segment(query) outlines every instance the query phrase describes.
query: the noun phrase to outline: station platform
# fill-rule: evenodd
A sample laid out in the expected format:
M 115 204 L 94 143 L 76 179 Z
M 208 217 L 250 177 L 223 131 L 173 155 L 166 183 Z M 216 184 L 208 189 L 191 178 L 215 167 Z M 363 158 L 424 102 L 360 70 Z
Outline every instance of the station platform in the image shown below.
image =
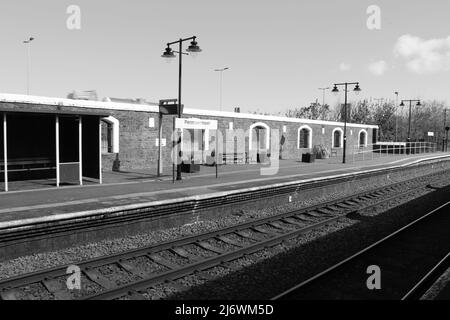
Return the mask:
M 259 165 L 228 165 L 219 167 L 219 178 L 216 179 L 214 167 L 202 167 L 201 172 L 196 174 L 184 174 L 183 181 L 172 182 L 172 175 L 159 178 L 152 176 L 150 172 L 118 173 L 105 173 L 104 178 L 105 184 L 101 185 L 72 186 L 56 188 L 48 188 L 23 191 L 13 191 L 6 193 L 0 193 L 0 229 L 36 223 L 42 223 L 86 216 L 120 209 L 121 207 L 154 205 L 163 204 L 167 201 L 187 199 L 194 197 L 204 197 L 222 195 L 233 192 L 276 184 L 296 182 L 300 183 L 327 179 L 338 176 L 365 172 L 375 170 L 406 166 L 430 160 L 450 158 L 450 153 L 431 153 L 426 154 L 405 156 L 401 155 L 381 157 L 376 159 L 344 164 L 334 159 L 318 160 L 314 163 L 306 163 L 290 160 L 280 160 L 277 175 L 261 175 L 261 168 L 269 166 Z

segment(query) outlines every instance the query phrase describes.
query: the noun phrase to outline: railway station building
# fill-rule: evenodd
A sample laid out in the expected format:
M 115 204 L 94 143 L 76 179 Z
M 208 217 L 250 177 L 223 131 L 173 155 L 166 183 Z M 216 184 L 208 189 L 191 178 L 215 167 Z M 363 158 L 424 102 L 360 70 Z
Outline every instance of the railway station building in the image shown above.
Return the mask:
M 102 172 L 109 171 L 157 170 L 159 151 L 161 151 L 162 171 L 168 174 L 172 167 L 173 149 L 172 145 L 174 121 L 174 115 L 160 116 L 159 103 L 146 104 L 91 101 L 4 94 L 0 94 L 0 189 L 7 190 L 8 181 L 40 179 L 54 179 L 53 185 L 82 184 L 86 178 L 98 183 L 102 183 Z M 257 163 L 269 160 L 274 144 L 278 143 L 280 159 L 301 159 L 302 153 L 311 152 L 314 146 L 322 146 L 336 153 L 342 152 L 344 136 L 344 123 L 264 115 L 184 108 L 182 119 L 176 122 L 181 136 L 177 137 L 182 152 L 180 156 L 183 161 L 209 165 L 218 149 L 218 163 Z M 363 147 L 375 142 L 378 126 L 347 123 L 347 147 L 359 145 Z

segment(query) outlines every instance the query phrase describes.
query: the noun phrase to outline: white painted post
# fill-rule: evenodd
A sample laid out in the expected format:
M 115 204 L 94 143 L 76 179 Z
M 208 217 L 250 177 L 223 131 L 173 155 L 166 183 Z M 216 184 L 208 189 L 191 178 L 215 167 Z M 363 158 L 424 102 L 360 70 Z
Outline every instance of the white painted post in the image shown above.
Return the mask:
M 163 129 L 162 125 L 163 117 L 162 113 L 159 113 L 159 118 L 158 116 L 159 122 L 159 128 L 158 133 L 159 131 L 158 140 L 158 158 L 157 175 L 158 177 L 162 176 L 163 172 L 162 152 L 162 143 Z
M 59 187 L 60 185 L 60 159 L 59 140 L 59 117 L 60 116 L 56 115 L 55 122 L 55 127 L 56 133 L 55 131 L 56 137 L 56 186 Z
M 6 113 L 3 113 L 3 143 L 4 163 L 4 186 L 5 192 L 8 192 L 8 173 L 7 169 L 8 165 L 7 144 L 7 118 Z
M 83 184 L 83 163 L 82 156 L 83 158 L 82 147 L 82 116 L 80 116 L 79 119 L 79 182 L 81 187 Z
M 103 183 L 102 168 L 102 136 L 101 123 L 101 119 L 99 116 L 99 149 L 98 147 L 99 155 L 99 183 L 101 184 Z

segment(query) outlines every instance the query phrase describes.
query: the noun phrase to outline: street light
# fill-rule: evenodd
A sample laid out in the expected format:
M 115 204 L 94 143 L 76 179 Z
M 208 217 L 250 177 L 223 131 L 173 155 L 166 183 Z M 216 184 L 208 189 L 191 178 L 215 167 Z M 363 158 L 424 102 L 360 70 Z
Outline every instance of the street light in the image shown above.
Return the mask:
M 217 69 L 213 70 L 216 72 L 220 72 L 220 111 L 222 111 L 222 101 L 223 79 L 223 72 L 230 69 L 229 67 L 225 67 L 227 68 Z
M 183 42 L 192 40 L 188 48 L 186 51 L 192 54 L 194 58 L 198 53 L 202 51 L 198 45 L 196 40 L 196 36 L 195 36 L 183 39 L 181 38 L 178 40 L 173 42 L 167 43 L 167 47 L 161 56 L 169 61 L 176 57 L 173 50 L 171 49 L 171 45 L 179 44 L 178 58 L 179 56 L 179 79 L 178 102 L 178 118 L 181 118 L 182 108 L 182 102 L 181 98 L 182 90 L 182 56 L 187 53 L 183 53 Z M 177 163 L 177 175 L 176 180 L 182 180 L 181 171 L 181 165 Z M 175 130 L 175 119 L 174 121 L 174 132 Z M 174 162 L 173 166 L 175 166 L 175 158 Z
M 355 85 L 354 91 L 357 96 L 361 91 L 361 89 L 359 85 L 359 82 L 352 82 L 348 83 L 346 82 L 344 83 L 340 83 L 334 84 L 334 88 L 333 88 L 332 92 L 337 95 L 339 92 L 338 86 L 344 86 L 345 88 L 345 95 L 344 116 L 344 134 L 343 155 L 343 164 L 347 163 L 346 162 L 346 150 L 347 130 L 347 101 L 348 85 Z
M 447 127 L 447 113 L 448 109 L 444 109 L 444 127 L 445 135 L 443 147 L 443 151 L 447 151 L 448 147 L 448 135 L 450 128 L 448 125 Z
M 403 107 L 405 106 L 404 102 L 409 102 L 409 118 L 408 129 L 408 133 L 407 142 L 410 142 L 411 124 L 411 113 L 412 103 L 417 101 L 416 106 L 421 106 L 421 104 L 420 100 L 401 100 L 401 102 L 400 106 Z
M 398 115 L 395 113 L 397 113 L 398 103 L 398 98 L 399 92 L 398 93 L 397 91 L 393 93 L 396 95 L 396 107 L 394 112 L 395 116 L 395 121 L 396 119 L 395 126 L 395 142 L 399 141 L 398 140 Z
M 30 45 L 31 47 L 31 42 L 35 40 L 35 38 L 33 37 L 31 37 L 27 40 L 23 41 L 23 43 L 27 45 L 27 95 L 31 94 L 30 93 L 30 77 L 31 59 L 31 52 Z

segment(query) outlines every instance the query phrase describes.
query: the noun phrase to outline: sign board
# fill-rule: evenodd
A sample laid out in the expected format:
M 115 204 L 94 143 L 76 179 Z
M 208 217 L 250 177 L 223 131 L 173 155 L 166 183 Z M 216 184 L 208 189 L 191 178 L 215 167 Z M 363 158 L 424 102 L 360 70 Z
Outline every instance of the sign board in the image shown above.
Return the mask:
M 162 104 L 164 105 L 159 105 L 159 112 L 164 115 L 177 115 L 178 113 L 178 104 Z M 184 109 L 184 105 L 181 105 L 181 114 L 183 113 Z
M 166 147 L 167 143 L 166 144 L 166 139 L 161 139 L 162 144 L 161 145 L 162 147 Z M 155 146 L 158 147 L 159 147 L 159 140 L 157 137 L 155 141 Z
M 189 119 L 181 118 L 176 118 L 175 128 L 180 129 L 189 129 L 210 130 L 216 130 L 218 127 L 218 121 L 216 120 L 208 120 L 191 118 Z
M 428 132 L 428 136 L 431 137 L 435 136 L 434 135 L 434 132 Z

